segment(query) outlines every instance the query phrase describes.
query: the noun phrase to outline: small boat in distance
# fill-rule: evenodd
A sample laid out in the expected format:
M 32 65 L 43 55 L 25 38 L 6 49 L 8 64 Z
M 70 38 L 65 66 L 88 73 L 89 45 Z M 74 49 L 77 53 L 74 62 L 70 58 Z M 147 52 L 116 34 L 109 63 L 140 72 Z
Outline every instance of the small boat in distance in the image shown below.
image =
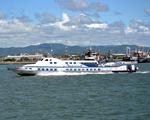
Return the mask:
M 25 76 L 31 76 L 35 75 L 44 76 L 50 76 L 55 75 L 53 76 L 68 75 L 79 75 L 96 74 L 104 74 L 121 73 L 129 73 L 136 72 L 138 68 L 134 65 L 136 64 L 126 64 L 123 62 L 116 62 L 100 63 L 96 60 L 92 59 L 84 60 L 63 60 L 56 58 L 51 57 L 49 58 L 43 58 L 43 59 L 38 61 L 34 64 L 28 64 L 18 68 L 14 70 L 18 75 Z

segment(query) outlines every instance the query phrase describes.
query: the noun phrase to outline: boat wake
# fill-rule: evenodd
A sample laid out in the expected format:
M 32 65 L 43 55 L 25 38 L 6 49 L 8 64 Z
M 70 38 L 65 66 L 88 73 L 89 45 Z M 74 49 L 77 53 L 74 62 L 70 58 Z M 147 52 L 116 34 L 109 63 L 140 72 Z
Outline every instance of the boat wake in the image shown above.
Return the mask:
M 8 70 L 5 68 L 0 68 L 0 70 Z
M 138 71 L 135 73 L 142 74 L 146 74 L 150 73 L 150 71 Z

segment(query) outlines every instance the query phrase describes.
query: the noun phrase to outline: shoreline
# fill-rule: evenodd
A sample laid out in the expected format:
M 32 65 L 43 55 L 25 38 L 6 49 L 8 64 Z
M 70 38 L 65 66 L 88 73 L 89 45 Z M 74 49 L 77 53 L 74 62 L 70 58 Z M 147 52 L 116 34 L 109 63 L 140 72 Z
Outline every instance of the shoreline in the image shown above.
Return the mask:
M 32 64 L 36 62 L 0 62 L 0 66 L 1 65 L 14 64 Z

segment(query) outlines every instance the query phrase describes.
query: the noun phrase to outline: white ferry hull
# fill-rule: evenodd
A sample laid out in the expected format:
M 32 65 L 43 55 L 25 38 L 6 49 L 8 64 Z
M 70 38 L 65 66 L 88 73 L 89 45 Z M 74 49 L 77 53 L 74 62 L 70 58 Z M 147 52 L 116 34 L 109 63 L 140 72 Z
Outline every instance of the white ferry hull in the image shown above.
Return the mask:
M 48 73 L 44 72 L 46 73 L 42 72 L 40 72 L 35 75 L 40 76 L 72 76 L 85 75 L 99 74 L 113 74 L 113 72 L 98 72 L 92 73 L 86 72 L 82 73 L 84 72 L 78 73 L 74 73 L 66 72 L 68 73 L 64 72 L 58 72 L 52 73 Z
M 19 75 L 24 76 L 35 76 L 33 75 L 42 76 L 67 76 L 65 75 L 70 76 L 83 75 L 87 75 L 98 74 L 96 75 L 101 74 L 106 74 L 121 73 L 131 73 L 136 72 L 136 68 L 135 70 L 129 70 L 131 71 L 127 70 L 121 70 L 107 71 L 97 71 L 89 72 L 91 71 L 87 72 L 83 71 L 85 72 L 68 72 L 64 71 L 66 72 L 60 71 L 55 72 L 43 71 L 30 71 L 18 69 L 17 68 L 15 72 Z
M 54 76 L 75 75 L 79 75 L 96 74 L 104 74 L 121 73 L 129 73 L 136 72 L 137 68 L 134 64 L 129 64 L 113 62 L 102 64 L 98 64 L 98 62 L 93 60 L 94 61 L 90 61 L 84 60 L 80 61 L 68 60 L 69 61 L 62 60 L 55 58 L 45 58 L 45 59 L 34 64 L 25 65 L 15 70 L 14 70 L 18 75 L 25 76 L 31 76 L 35 75 L 42 76 Z

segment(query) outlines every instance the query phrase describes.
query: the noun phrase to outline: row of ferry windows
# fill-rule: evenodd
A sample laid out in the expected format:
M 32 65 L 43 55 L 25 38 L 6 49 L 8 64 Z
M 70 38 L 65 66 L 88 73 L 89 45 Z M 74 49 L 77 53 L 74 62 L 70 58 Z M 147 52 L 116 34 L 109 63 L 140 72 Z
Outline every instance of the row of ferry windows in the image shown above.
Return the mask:
M 51 64 L 57 64 L 57 62 L 48 62 Z M 46 59 L 44 61 L 53 61 L 50 59 Z M 42 62 L 43 60 L 44 59 L 41 60 Z
M 66 69 L 66 71 L 100 71 L 102 69 L 91 69 L 93 68 L 87 69 L 89 68 L 85 69 L 73 69 L 69 68 L 71 69 Z
M 75 62 L 64 62 L 67 64 L 78 64 Z M 91 62 L 93 63 L 87 62 L 89 63 L 80 63 L 83 64 L 98 64 L 95 62 Z
M 76 62 L 66 62 L 66 64 L 76 64 Z
M 50 64 L 57 64 L 57 62 L 50 62 Z
M 41 61 L 53 61 L 50 59 L 41 59 Z
M 50 68 L 38 68 L 39 71 L 57 71 L 57 69 L 55 67 L 54 69 L 52 68 L 48 69 Z

